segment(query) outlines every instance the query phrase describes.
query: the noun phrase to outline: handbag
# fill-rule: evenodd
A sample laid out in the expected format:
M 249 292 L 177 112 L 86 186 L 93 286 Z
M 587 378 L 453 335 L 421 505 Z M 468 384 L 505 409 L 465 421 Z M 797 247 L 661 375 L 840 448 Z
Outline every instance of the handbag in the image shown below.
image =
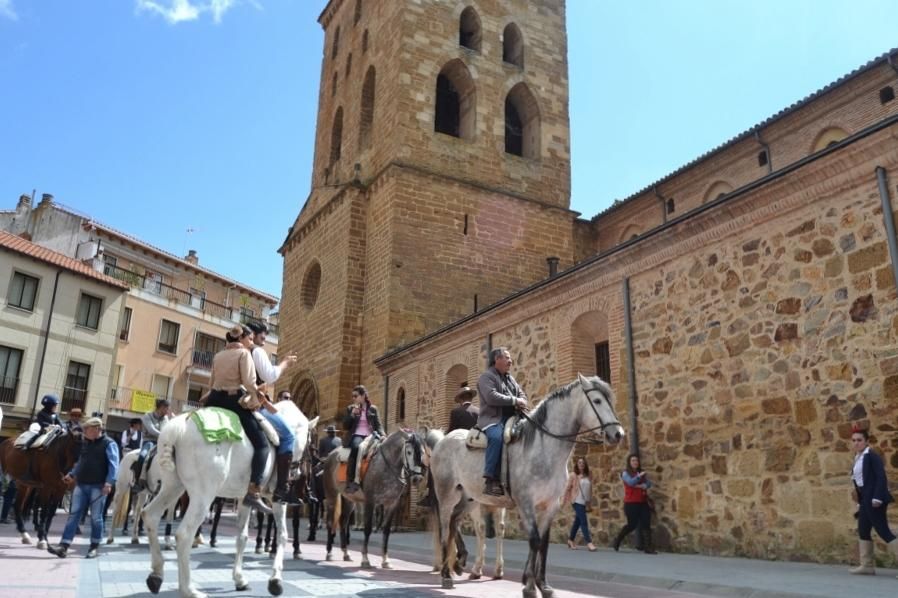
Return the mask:
M 581 497 L 584 501 L 585 511 L 589 513 L 593 511 L 593 496 L 587 497 L 583 494 L 582 486 L 579 485 L 579 479 L 577 482 L 579 488 L 579 492 Z

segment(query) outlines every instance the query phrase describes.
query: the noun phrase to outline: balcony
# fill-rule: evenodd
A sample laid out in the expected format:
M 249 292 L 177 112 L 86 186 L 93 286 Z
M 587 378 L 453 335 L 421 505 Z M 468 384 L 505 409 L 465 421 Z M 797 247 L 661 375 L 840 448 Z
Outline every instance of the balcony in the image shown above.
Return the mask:
M 192 353 L 191 365 L 195 368 L 207 370 L 211 371 L 212 367 L 212 363 L 215 353 L 214 351 L 205 351 L 194 349 Z
M 214 317 L 235 322 L 246 323 L 250 321 L 263 321 L 254 317 L 241 313 L 239 309 L 220 304 L 199 295 L 195 295 L 187 291 L 137 273 L 105 263 L 103 272 L 108 276 L 127 283 L 133 288 L 137 288 L 158 296 L 163 297 L 175 303 L 187 306 Z M 278 332 L 276 325 L 268 324 L 271 334 L 276 336 Z
M 16 377 L 0 377 L 0 404 L 15 404 L 16 393 L 19 379 Z

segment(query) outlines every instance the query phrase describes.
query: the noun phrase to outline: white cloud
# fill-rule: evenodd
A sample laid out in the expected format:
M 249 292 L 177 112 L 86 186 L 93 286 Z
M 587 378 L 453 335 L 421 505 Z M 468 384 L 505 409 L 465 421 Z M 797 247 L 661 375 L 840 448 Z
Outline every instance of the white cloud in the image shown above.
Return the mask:
M 6 18 L 14 21 L 18 19 L 18 16 L 15 11 L 11 0 L 0 0 L 0 18 Z
M 138 12 L 147 12 L 154 13 L 162 17 L 171 24 L 176 24 L 181 22 L 197 20 L 205 13 L 209 13 L 215 23 L 220 23 L 225 13 L 238 4 L 243 3 L 251 4 L 257 8 L 261 8 L 256 0 L 135 0 Z M 0 6 L 5 2 L 10 0 L 0 0 Z

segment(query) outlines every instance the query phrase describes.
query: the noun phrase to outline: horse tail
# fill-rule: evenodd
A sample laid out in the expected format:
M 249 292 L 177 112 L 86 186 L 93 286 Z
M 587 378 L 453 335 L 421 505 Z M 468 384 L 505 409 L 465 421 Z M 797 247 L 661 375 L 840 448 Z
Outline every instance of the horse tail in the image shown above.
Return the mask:
M 334 507 L 332 529 L 334 533 L 339 532 L 340 528 L 340 523 L 342 512 L 342 505 L 343 499 L 341 494 L 338 491 L 337 494 Z
M 130 490 L 126 490 L 123 494 L 122 498 L 118 501 L 118 505 L 113 515 L 112 526 L 114 530 L 122 526 L 129 510 L 131 494 Z
M 183 435 L 186 429 L 187 417 L 176 417 L 168 421 L 160 434 L 158 448 L 158 457 L 160 466 L 164 471 L 175 472 L 175 444 L 179 438 Z

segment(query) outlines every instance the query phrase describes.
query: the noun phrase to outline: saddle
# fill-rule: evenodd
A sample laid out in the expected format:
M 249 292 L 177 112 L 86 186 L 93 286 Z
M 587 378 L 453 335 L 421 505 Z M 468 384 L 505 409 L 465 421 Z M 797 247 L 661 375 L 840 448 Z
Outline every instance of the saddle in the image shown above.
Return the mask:
M 37 424 L 33 424 L 30 428 L 21 434 L 14 442 L 14 446 L 21 450 L 35 450 L 47 448 L 59 437 L 65 433 L 62 427 L 55 425 L 48 426 L 42 434 Z
M 359 446 L 358 457 L 356 462 L 359 469 L 358 480 L 363 480 L 366 474 L 371 459 L 373 458 L 383 440 L 376 437 L 372 434 L 365 439 Z M 350 477 L 355 472 L 348 472 L 348 462 L 351 451 L 349 447 L 343 447 L 334 450 L 338 455 L 339 469 L 338 467 L 337 479 L 339 483 L 345 483 L 349 481 Z
M 506 421 L 503 432 L 503 445 L 509 445 L 514 443 L 520 438 L 522 425 L 525 420 L 517 415 L 514 415 Z M 466 438 L 466 446 L 470 449 L 476 450 L 481 449 L 486 449 L 488 443 L 486 434 L 479 428 L 475 427 L 470 429 Z

